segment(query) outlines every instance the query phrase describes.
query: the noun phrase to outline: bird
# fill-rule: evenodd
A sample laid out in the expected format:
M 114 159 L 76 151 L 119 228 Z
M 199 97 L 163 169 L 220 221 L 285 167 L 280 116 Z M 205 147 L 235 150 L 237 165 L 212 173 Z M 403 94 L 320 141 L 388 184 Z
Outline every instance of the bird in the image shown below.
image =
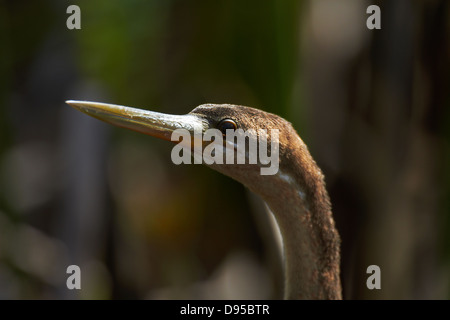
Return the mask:
M 172 115 L 119 105 L 87 101 L 67 100 L 67 104 L 76 109 L 93 117 L 113 125 L 132 130 L 171 142 L 171 134 L 178 129 L 186 129 L 192 136 L 196 132 L 204 132 L 209 129 L 218 129 L 225 135 L 226 130 L 241 129 L 245 130 L 253 129 L 257 133 L 259 128 L 266 131 L 270 137 L 270 129 L 277 129 L 279 133 L 278 142 L 279 146 L 279 168 L 277 174 L 261 175 L 260 168 L 264 165 L 259 162 L 255 164 L 246 163 L 242 164 L 213 163 L 207 165 L 217 171 L 238 181 L 263 199 L 273 214 L 277 223 L 282 237 L 284 274 L 284 299 L 314 299 L 342 300 L 342 289 L 340 277 L 340 237 L 333 218 L 330 199 L 326 189 L 324 175 L 309 152 L 308 148 L 290 122 L 275 114 L 250 107 L 228 104 L 203 104 L 184 115 Z

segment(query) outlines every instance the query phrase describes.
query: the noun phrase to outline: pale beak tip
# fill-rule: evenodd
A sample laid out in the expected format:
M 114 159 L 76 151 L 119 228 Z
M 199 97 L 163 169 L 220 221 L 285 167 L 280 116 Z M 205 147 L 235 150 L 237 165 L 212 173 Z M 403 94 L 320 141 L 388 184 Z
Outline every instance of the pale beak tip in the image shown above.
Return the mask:
M 70 106 L 77 110 L 81 111 L 86 113 L 86 110 L 88 110 L 92 103 L 87 102 L 89 101 L 70 100 L 66 100 L 65 103 Z
M 65 103 L 72 107 L 78 107 L 79 103 L 79 101 L 73 100 L 66 100 Z

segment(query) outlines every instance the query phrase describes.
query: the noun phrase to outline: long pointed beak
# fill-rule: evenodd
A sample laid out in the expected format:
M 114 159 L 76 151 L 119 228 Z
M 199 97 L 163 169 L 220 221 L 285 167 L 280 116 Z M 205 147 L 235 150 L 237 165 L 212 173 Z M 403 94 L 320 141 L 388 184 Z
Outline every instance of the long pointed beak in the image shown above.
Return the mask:
M 177 129 L 183 129 L 188 130 L 191 134 L 204 132 L 208 126 L 208 122 L 200 117 L 191 114 L 181 115 L 174 115 L 166 114 L 118 105 L 85 101 L 81 101 L 67 100 L 67 104 L 84 113 L 103 121 L 123 128 L 129 129 L 152 136 L 165 140 L 171 141 L 172 132 Z

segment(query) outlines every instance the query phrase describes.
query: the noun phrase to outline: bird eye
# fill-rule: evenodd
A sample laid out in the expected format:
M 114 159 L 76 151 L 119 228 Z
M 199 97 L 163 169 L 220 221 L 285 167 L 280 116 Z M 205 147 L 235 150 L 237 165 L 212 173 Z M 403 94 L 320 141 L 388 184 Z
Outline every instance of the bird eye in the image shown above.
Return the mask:
M 226 130 L 228 129 L 235 130 L 237 127 L 236 123 L 233 120 L 229 119 L 225 119 L 221 121 L 220 121 L 217 127 L 224 135 L 226 134 Z

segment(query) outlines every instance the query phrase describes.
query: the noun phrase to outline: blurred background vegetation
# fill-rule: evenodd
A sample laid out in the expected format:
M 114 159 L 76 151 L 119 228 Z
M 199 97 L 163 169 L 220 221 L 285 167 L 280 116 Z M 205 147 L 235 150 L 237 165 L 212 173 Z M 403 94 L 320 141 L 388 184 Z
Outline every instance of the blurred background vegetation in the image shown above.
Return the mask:
M 100 101 L 183 115 L 201 103 L 227 103 L 248 105 L 279 114 L 293 123 L 325 174 L 337 225 L 342 238 L 342 276 L 345 299 L 409 299 L 450 298 L 450 18 L 449 0 L 420 1 L 404 0 L 389 1 L 337 0 L 293 1 L 124 0 L 74 1 L 48 0 L 34 1 L 0 1 L 0 299 L 63 299 L 280 298 L 280 268 L 266 249 L 267 236 L 262 236 L 256 218 L 264 206 L 240 184 L 201 165 L 174 166 L 170 159 L 170 144 L 139 134 L 111 127 L 74 110 L 63 103 L 69 99 Z M 366 9 L 372 3 L 382 7 L 382 30 L 366 29 Z M 66 289 L 66 268 L 73 263 L 81 267 L 82 291 Z M 366 289 L 366 268 L 373 263 L 381 267 L 382 290 Z M 73 3 L 81 8 L 81 30 L 66 29 L 66 8 Z

